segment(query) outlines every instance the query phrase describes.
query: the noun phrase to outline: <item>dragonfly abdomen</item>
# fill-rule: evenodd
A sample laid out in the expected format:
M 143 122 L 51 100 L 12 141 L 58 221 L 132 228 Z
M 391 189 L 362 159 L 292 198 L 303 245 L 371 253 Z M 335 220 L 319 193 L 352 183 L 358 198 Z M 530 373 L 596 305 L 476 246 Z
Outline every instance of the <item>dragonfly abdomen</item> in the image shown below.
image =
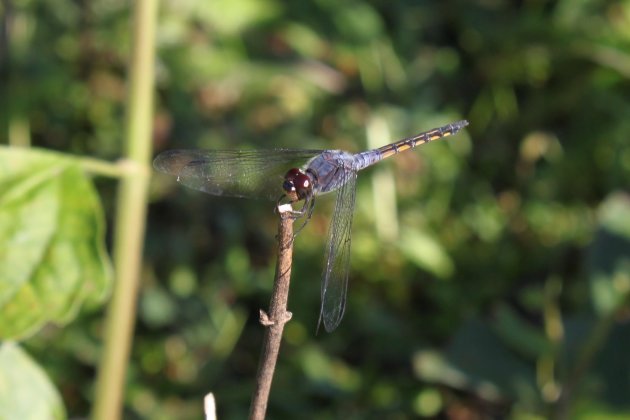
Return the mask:
M 378 151 L 382 159 L 383 159 L 416 147 L 419 145 L 423 144 L 446 137 L 454 135 L 469 124 L 465 119 L 457 122 L 453 123 L 421 133 L 381 147 L 373 151 Z

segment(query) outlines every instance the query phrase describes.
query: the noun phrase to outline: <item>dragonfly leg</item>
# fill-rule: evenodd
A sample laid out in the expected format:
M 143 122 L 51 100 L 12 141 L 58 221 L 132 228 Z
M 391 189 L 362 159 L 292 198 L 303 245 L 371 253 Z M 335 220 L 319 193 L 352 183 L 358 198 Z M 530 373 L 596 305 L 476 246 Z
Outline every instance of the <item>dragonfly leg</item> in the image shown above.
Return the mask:
M 314 209 L 315 201 L 314 197 L 311 195 L 305 199 L 305 202 L 302 208 L 298 211 L 302 216 L 307 215 L 302 225 L 296 230 L 294 234 L 294 238 L 306 225 L 310 221 Z
M 314 204 L 314 200 L 312 196 L 307 196 L 301 209 L 297 210 L 291 210 L 280 213 L 281 217 L 290 217 L 294 219 L 302 218 L 307 213 L 307 221 L 311 217 L 313 209 Z M 285 193 L 276 201 L 276 207 L 274 208 L 274 212 L 279 212 L 280 207 L 288 204 L 290 205 L 296 202 L 289 199 Z M 288 199 L 289 202 L 283 203 L 284 198 Z
M 315 200 L 313 195 L 308 195 L 304 200 L 303 206 L 298 210 L 292 210 L 284 212 L 279 215 L 282 217 L 290 217 L 296 220 L 306 215 L 305 219 L 301 226 L 295 231 L 292 238 L 291 243 L 292 244 L 298 234 L 306 225 L 311 218 L 314 208 Z M 287 203 L 282 204 L 282 202 L 285 198 L 289 198 L 285 195 L 282 195 L 278 200 L 275 207 L 274 211 L 278 213 L 280 206 L 294 203 L 294 201 L 290 201 Z

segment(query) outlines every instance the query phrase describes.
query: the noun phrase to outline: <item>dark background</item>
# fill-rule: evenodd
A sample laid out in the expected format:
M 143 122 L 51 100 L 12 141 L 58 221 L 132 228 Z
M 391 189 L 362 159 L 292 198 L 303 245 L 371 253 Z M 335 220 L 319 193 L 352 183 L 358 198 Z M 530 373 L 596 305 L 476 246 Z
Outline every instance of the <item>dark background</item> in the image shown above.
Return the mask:
M 519 418 L 629 416 L 628 313 L 616 299 L 630 290 L 628 187 L 630 179 L 630 1 L 579 1 L 336 1 L 219 0 L 211 1 L 161 2 L 159 26 L 154 152 L 175 148 L 334 148 L 359 151 L 463 118 L 471 123 L 461 134 L 398 156 L 360 174 L 355 212 L 348 306 L 342 325 L 331 334 L 315 334 L 324 245 L 333 199 L 319 199 L 313 217 L 296 241 L 289 309 L 294 315 L 286 329 L 268 411 L 270 418 Z M 246 417 L 263 333 L 257 322 L 258 309 L 268 307 L 275 263 L 275 219 L 272 203 L 212 197 L 186 189 L 165 176 L 155 175 L 151 197 L 141 295 L 126 398 L 126 418 L 202 418 L 202 395 L 214 391 L 222 420 Z M 30 138 L 33 146 L 113 160 L 121 156 L 131 24 L 127 2 L 50 0 L 35 2 L 4 1 L 3 77 L 2 128 L 13 139 Z M 49 328 L 26 343 L 60 389 L 71 417 L 89 413 L 103 314 L 89 311 L 66 329 Z M 97 183 L 111 226 L 116 181 L 98 178 Z M 580 359 L 589 343 L 595 350 L 591 359 Z

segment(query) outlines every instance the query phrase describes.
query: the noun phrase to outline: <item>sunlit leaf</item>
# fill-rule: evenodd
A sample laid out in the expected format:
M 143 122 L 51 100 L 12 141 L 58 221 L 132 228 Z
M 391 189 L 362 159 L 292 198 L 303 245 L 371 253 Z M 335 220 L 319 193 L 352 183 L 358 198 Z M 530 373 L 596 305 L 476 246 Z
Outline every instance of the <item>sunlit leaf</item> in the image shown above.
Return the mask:
M 42 419 L 62 419 L 66 417 L 64 408 L 59 394 L 43 370 L 17 345 L 13 343 L 3 343 L 0 347 L 0 418 L 5 419 L 37 420 Z
M 412 261 L 419 267 L 431 273 L 440 278 L 447 278 L 451 276 L 454 270 L 453 262 L 440 243 L 435 238 L 417 230 L 409 229 L 401 232 L 401 251 Z
M 197 16 L 213 24 L 219 32 L 231 35 L 237 34 L 242 30 L 276 16 L 281 8 L 275 1 L 269 0 L 262 1 L 246 0 L 228 1 L 222 0 L 213 3 L 213 7 L 208 7 L 200 3 L 194 3 L 198 7 L 196 10 Z
M 110 282 L 110 264 L 104 249 L 104 220 L 99 200 L 91 184 L 75 161 L 60 154 L 22 149 L 0 148 L 0 338 L 20 338 L 32 334 L 48 321 L 62 324 L 70 321 L 84 302 L 96 303 L 104 298 Z
M 630 290 L 630 197 L 625 194 L 613 194 L 602 204 L 599 210 L 599 221 L 600 227 L 592 248 L 590 281 L 594 306 L 596 310 L 601 316 L 616 310 L 626 300 Z

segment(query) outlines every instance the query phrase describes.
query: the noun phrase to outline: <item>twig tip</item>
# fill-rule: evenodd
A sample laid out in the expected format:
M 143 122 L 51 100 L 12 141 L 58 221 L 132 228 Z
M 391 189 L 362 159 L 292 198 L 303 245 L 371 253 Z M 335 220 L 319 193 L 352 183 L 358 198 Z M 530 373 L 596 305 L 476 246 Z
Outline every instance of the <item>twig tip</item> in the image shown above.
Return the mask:
M 204 410 L 206 418 L 206 420 L 216 420 L 216 405 L 214 396 L 212 392 L 209 392 L 204 398 Z
M 291 213 L 293 212 L 293 208 L 291 204 L 292 203 L 286 203 L 277 206 L 277 210 L 279 214 L 287 213 Z

